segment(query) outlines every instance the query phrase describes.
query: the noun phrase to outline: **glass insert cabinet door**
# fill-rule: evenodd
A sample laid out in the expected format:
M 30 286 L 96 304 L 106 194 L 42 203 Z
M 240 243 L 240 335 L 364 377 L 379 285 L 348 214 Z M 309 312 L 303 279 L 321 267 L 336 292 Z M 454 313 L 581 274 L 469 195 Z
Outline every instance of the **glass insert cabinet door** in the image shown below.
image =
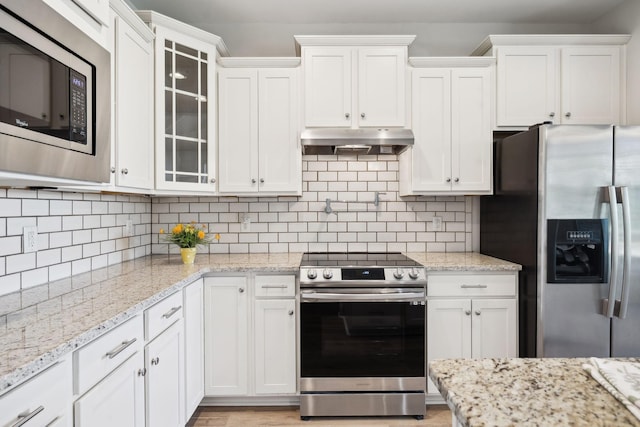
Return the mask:
M 216 47 L 173 30 L 157 26 L 156 31 L 156 172 L 156 187 L 160 189 L 180 190 L 215 191 L 215 116 L 215 79 Z

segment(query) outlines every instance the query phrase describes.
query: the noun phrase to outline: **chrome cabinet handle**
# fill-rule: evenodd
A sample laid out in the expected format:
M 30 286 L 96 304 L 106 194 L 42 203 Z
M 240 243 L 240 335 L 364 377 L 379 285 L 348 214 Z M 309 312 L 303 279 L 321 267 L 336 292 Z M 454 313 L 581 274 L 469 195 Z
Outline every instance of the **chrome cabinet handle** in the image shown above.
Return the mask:
M 366 116 L 364 112 L 362 113 L 361 114 L 361 118 L 364 119 L 366 118 Z
M 18 416 L 19 420 L 15 423 L 10 426 L 12 427 L 18 427 L 22 426 L 28 422 L 45 409 L 44 406 L 39 406 L 39 407 L 27 414 Z
M 245 289 L 241 287 L 240 289 L 239 287 L 239 293 L 244 293 L 245 291 Z
M 146 368 L 142 368 L 140 369 L 139 369 L 137 373 L 139 377 L 140 376 L 145 376 L 147 372 L 147 369 Z
M 216 179 L 215 178 L 211 178 L 210 181 L 210 183 L 215 183 L 216 181 Z
M 109 359 L 113 359 L 114 358 L 123 351 L 131 345 L 137 341 L 137 338 L 132 338 L 131 340 L 127 341 L 123 341 L 119 346 L 105 354 Z
M 290 316 L 293 316 L 294 312 L 294 310 L 289 310 L 288 313 Z
M 256 183 L 256 179 L 251 179 L 251 183 L 254 184 Z
M 550 119 L 551 118 L 555 117 L 555 112 L 550 112 L 549 115 Z
M 446 180 L 447 183 L 450 183 L 451 182 L 451 178 L 449 176 Z
M 457 176 L 454 180 L 455 183 L 458 183 L 460 180 Z
M 158 365 L 160 360 L 159 357 L 154 357 L 156 358 L 151 359 L 151 365 Z
M 480 310 L 476 310 L 475 313 L 476 315 L 480 315 L 481 313 L 481 311 Z
M 128 174 L 128 170 L 127 168 L 123 168 L 121 171 L 122 174 L 126 175 Z
M 571 116 L 571 112 L 567 112 L 565 115 L 566 118 L 570 118 Z
M 262 285 L 261 287 L 264 289 L 285 289 L 289 286 L 285 285 Z
M 264 178 L 260 178 L 259 182 L 260 180 L 260 183 L 264 183 L 265 182 Z
M 460 286 L 463 289 L 483 289 L 488 287 L 488 285 L 479 285 L 481 284 L 475 285 L 468 285 L 464 284 Z
M 111 167 L 111 173 L 115 173 L 116 172 L 116 168 L 115 167 Z
M 169 318 L 172 316 L 182 308 L 181 304 L 180 306 L 174 307 L 166 313 L 162 315 L 162 318 L 168 319 Z
M 465 310 L 465 315 L 470 315 L 471 314 L 471 310 Z
M 345 113 L 345 118 L 348 119 L 350 118 L 350 113 Z

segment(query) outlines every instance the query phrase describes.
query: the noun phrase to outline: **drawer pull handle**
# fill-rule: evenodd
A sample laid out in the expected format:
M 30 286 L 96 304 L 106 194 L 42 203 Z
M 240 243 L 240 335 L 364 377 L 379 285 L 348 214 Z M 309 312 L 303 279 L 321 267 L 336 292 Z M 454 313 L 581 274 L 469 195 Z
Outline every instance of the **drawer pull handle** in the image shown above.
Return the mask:
M 60 418 L 60 416 L 58 416 L 56 417 L 45 426 L 47 427 L 54 426 Z
M 162 318 L 167 319 L 174 315 L 177 312 L 182 308 L 181 304 L 180 306 L 174 307 L 166 313 L 162 315 Z
M 151 359 L 151 365 L 158 365 L 160 360 L 159 357 L 158 357 Z
M 145 376 L 147 372 L 147 369 L 146 368 L 142 368 L 140 369 L 139 369 L 137 373 L 139 377 L 140 376 Z
M 136 339 L 138 338 L 134 338 L 128 341 L 124 341 L 116 348 L 106 353 L 106 356 L 110 359 L 112 359 L 131 345 L 138 340 Z
M 468 285 L 465 284 L 461 285 L 462 290 L 463 289 L 483 289 L 488 287 L 488 285 Z
M 24 425 L 45 409 L 44 406 L 39 406 L 39 407 L 27 414 L 18 416 L 19 420 L 10 427 L 19 427 Z
M 261 287 L 264 289 L 286 289 L 287 287 L 287 285 L 262 285 Z

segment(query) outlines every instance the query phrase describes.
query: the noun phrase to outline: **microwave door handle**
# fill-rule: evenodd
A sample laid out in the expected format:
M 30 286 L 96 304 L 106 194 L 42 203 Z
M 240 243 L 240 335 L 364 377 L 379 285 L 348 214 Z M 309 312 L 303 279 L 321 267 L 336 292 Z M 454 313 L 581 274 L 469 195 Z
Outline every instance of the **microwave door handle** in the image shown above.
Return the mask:
M 610 260 L 611 264 L 611 270 L 609 280 L 609 286 L 608 299 L 602 300 L 602 314 L 609 318 L 613 318 L 615 303 L 616 289 L 618 278 L 618 223 L 617 200 L 616 189 L 613 185 L 606 188 L 610 210 L 611 232 Z
M 631 226 L 631 209 L 629 199 L 628 187 L 624 186 L 620 188 L 620 191 L 622 204 L 623 232 L 623 236 L 624 240 L 623 245 L 624 250 L 623 259 L 622 287 L 621 294 L 620 307 L 618 317 L 622 319 L 626 317 L 628 306 L 630 288 L 631 258 L 631 237 L 632 233 Z

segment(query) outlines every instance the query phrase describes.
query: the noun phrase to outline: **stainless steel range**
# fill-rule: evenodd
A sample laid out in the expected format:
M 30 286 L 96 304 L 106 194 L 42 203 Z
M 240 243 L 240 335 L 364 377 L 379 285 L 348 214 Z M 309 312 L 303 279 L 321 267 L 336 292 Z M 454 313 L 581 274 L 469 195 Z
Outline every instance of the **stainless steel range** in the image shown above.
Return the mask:
M 313 416 L 377 416 L 408 415 L 423 419 L 425 412 L 425 320 L 426 276 L 423 266 L 399 253 L 308 253 L 303 256 L 300 273 L 300 352 L 301 356 L 300 403 L 301 419 L 307 419 Z

